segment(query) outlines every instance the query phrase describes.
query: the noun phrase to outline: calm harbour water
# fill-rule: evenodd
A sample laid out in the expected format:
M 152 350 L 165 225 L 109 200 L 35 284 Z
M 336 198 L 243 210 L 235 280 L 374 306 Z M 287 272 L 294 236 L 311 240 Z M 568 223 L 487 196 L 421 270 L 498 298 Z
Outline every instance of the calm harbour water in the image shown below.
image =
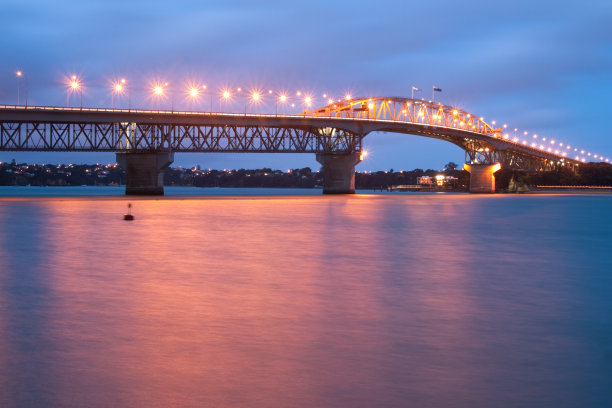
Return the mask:
M 353 196 L 322 196 L 317 191 L 250 190 L 199 191 L 204 196 L 188 197 L 197 190 L 166 190 L 175 197 L 126 199 L 119 190 L 43 190 L 0 188 L 0 407 L 516 407 L 612 407 L 612 195 L 574 195 L 360 194 Z M 122 221 L 127 201 L 132 202 L 135 222 Z

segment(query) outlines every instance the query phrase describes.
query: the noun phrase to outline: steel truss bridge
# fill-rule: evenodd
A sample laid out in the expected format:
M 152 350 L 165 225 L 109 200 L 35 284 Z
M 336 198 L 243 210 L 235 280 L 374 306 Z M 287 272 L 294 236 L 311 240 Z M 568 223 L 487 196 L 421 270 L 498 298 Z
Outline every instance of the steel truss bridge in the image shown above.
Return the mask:
M 346 100 L 297 115 L 242 114 L 199 112 L 45 107 L 41 106 L 0 106 L 0 151 L 84 151 L 141 152 L 241 152 L 311 153 L 340 155 L 361 152 L 363 138 L 370 133 L 379 131 L 418 135 L 448 141 L 464 149 L 466 153 L 466 164 L 488 164 L 499 163 L 505 168 L 528 170 L 544 170 L 564 166 L 575 168 L 581 162 L 566 157 L 565 153 L 543 150 L 513 141 L 477 116 L 463 110 L 428 101 L 394 97 L 372 98 Z

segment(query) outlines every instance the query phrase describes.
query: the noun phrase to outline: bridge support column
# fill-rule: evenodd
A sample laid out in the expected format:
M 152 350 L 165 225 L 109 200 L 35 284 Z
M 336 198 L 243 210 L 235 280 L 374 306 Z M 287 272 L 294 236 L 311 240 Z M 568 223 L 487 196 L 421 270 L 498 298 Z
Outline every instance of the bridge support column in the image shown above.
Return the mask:
M 470 193 L 495 193 L 495 180 L 494 173 L 501 168 L 501 164 L 498 163 L 494 164 L 465 164 L 464 169 L 470 173 Z
M 164 195 L 163 182 L 163 178 L 165 170 L 173 161 L 173 153 L 169 152 L 148 152 L 144 153 L 117 153 L 116 158 L 118 165 L 126 171 L 126 195 Z
M 361 161 L 360 151 L 347 154 L 337 154 L 317 153 L 316 160 L 323 166 L 323 194 L 355 194 L 355 165 Z

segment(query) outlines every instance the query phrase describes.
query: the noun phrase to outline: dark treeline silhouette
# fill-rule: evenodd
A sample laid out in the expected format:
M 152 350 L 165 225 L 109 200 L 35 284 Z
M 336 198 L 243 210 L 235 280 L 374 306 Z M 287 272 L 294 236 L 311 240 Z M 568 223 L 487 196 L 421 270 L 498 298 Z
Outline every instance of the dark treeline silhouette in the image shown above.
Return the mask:
M 167 169 L 164 176 L 164 184 L 168 186 L 225 187 L 266 187 L 319 188 L 323 183 L 323 173 L 307 168 L 295 169 L 284 171 L 267 168 L 251 170 L 218 170 L 202 169 L 198 166 L 191 168 L 176 167 Z M 37 164 L 17 163 L 13 161 L 0 163 L 0 185 L 66 186 L 77 185 L 121 185 L 125 183 L 125 172 L 115 164 Z M 577 175 L 566 168 L 547 172 L 526 172 L 503 169 L 496 173 L 496 186 L 498 191 L 505 191 L 512 179 L 516 182 L 531 186 L 541 185 L 612 186 L 612 165 L 601 163 L 588 163 L 581 166 Z M 433 178 L 437 175 L 451 176 L 457 179 L 451 186 L 454 191 L 466 191 L 469 185 L 469 173 L 463 170 L 457 170 L 457 165 L 451 162 L 446 165 L 443 171 L 415 169 L 410 171 L 398 171 L 356 172 L 355 184 L 357 189 L 385 189 L 392 186 L 417 184 L 419 177 L 428 176 Z
M 202 170 L 197 166 L 191 169 L 171 168 L 167 169 L 164 176 L 164 184 L 168 186 L 224 187 L 277 187 L 312 188 L 322 184 L 322 177 L 320 173 L 314 172 L 309 168 L 295 169 L 289 170 L 284 172 L 280 170 L 273 170 L 269 168 L 250 170 L 241 169 L 237 170 Z
M 507 169 L 502 169 L 495 173 L 496 183 L 496 187 L 497 191 L 506 189 L 513 178 L 515 182 L 529 186 L 612 186 L 612 165 L 605 163 L 586 163 L 581 165 L 576 173 L 566 167 L 561 167 L 557 170 L 544 172 L 526 172 Z
M 392 186 L 405 185 L 417 185 L 419 177 L 428 176 L 434 179 L 436 175 L 451 176 L 457 178 L 456 182 L 447 189 L 451 189 L 459 191 L 466 191 L 469 185 L 469 173 L 465 171 L 447 167 L 444 171 L 415 169 L 410 171 L 395 171 L 391 168 L 389 171 L 367 172 L 356 172 L 355 184 L 357 189 L 385 189 Z
M 125 182 L 125 172 L 119 168 L 116 164 L 82 164 L 78 165 L 74 164 L 37 164 L 17 163 L 13 160 L 12 162 L 4 162 L 0 164 L 0 185 L 22 185 L 45 186 L 101 185 L 119 185 Z

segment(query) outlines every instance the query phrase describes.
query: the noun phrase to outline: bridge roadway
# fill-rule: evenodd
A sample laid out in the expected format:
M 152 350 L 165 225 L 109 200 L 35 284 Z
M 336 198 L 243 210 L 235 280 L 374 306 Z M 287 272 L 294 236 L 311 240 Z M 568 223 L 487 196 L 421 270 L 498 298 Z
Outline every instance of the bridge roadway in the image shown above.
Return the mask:
M 172 163 L 174 152 L 270 152 L 315 153 L 324 171 L 324 193 L 354 193 L 354 168 L 361 160 L 363 138 L 371 132 L 382 131 L 417 135 L 444 140 L 460 146 L 466 153 L 466 168 L 471 174 L 471 192 L 494 193 L 494 174 L 501 166 L 519 169 L 541 170 L 566 165 L 574 168 L 580 163 L 559 154 L 515 142 L 503 136 L 500 129 L 494 129 L 480 118 L 467 112 L 437 103 L 401 98 L 370 98 L 345 101 L 298 115 L 242 114 L 226 113 L 111 109 L 69 108 L 34 106 L 0 106 L 0 151 L 113 151 L 117 153 L 117 161 L 126 170 L 126 194 L 163 194 L 163 172 Z

